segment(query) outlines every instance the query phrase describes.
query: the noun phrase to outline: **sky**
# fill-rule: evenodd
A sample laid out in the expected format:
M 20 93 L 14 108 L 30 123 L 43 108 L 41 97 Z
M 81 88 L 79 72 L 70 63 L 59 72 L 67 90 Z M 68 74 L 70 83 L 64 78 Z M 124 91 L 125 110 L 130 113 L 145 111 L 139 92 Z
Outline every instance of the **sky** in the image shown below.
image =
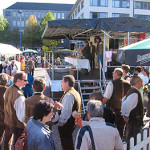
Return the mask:
M 36 2 L 41 3 L 39 2 L 44 3 L 60 3 L 73 4 L 77 1 L 75 0 L 0 0 L 0 15 L 4 14 L 3 13 L 3 9 L 4 9 L 8 7 L 17 2 Z

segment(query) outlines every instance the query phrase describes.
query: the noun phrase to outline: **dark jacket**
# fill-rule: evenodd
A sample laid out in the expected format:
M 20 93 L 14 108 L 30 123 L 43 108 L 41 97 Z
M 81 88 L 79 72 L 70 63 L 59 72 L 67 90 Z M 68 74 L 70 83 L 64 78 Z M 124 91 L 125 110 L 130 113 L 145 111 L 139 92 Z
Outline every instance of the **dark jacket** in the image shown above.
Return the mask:
M 90 59 L 90 47 L 88 46 L 86 46 L 83 50 L 82 52 L 85 59 Z

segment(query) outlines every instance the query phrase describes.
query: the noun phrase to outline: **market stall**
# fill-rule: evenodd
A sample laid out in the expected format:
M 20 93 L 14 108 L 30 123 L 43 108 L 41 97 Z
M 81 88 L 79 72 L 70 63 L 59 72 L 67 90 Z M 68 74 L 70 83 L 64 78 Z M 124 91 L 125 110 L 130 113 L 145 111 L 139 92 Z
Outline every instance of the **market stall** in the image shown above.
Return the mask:
M 12 57 L 13 55 L 15 60 L 17 58 L 15 57 L 18 53 L 19 57 L 21 53 L 22 55 L 22 51 L 21 51 L 15 47 L 11 45 L 7 44 L 0 43 L 0 54 L 1 56 L 4 55 L 7 57 L 11 57 L 10 56 Z M 20 70 L 20 62 L 16 61 L 15 62 L 16 66 L 17 65 L 19 72 Z
M 149 39 L 143 40 L 141 41 L 130 45 L 125 47 L 123 47 L 118 50 L 117 59 L 118 62 L 123 63 L 134 66 L 142 65 L 143 66 L 150 66 L 150 38 L 147 38 Z
M 103 37 L 103 70 L 106 70 L 105 60 L 106 54 L 105 56 L 106 50 L 106 40 L 110 38 L 120 38 L 124 39 L 126 37 L 128 46 L 130 43 L 130 39 L 131 35 L 133 37 L 141 33 L 149 33 L 150 31 L 150 21 L 137 18 L 127 17 L 118 17 L 116 18 L 108 18 L 88 19 L 80 19 L 66 20 L 62 20 L 48 21 L 48 23 L 42 36 L 43 39 L 62 39 L 67 37 L 68 38 L 72 40 L 90 40 L 91 35 L 92 36 L 99 36 Z

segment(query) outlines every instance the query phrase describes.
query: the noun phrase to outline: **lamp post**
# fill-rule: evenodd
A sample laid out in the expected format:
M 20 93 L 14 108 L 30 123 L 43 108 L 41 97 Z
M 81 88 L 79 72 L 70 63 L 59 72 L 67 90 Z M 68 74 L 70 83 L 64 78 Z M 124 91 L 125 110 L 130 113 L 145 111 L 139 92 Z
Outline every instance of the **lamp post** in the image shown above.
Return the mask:
M 133 1 L 133 18 L 134 16 L 134 0 Z
M 20 15 L 20 50 L 22 50 L 22 39 L 21 26 L 21 20 L 22 14 L 22 10 L 19 10 L 18 12 Z

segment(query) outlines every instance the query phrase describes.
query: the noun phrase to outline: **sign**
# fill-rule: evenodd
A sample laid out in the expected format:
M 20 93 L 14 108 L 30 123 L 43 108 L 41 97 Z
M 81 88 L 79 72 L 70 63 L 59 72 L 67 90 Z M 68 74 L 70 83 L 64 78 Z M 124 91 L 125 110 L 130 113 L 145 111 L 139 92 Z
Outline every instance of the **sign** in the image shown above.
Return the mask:
M 53 92 L 57 92 L 62 91 L 61 82 L 61 80 L 52 80 L 51 85 L 51 91 Z

